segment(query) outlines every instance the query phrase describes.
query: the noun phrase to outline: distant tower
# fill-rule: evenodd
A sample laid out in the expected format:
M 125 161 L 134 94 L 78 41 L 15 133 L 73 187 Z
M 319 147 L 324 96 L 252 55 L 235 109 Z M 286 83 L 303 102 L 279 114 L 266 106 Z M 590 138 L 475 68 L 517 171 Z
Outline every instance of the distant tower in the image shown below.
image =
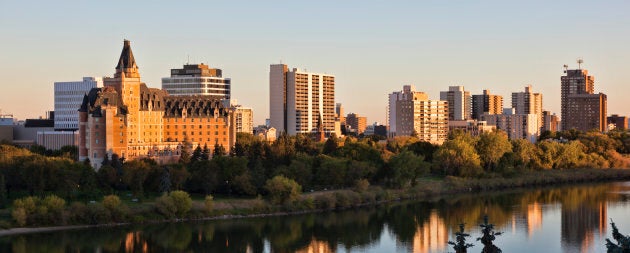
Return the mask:
M 325 133 L 323 125 L 322 117 L 320 114 L 318 118 L 318 123 L 317 140 L 318 142 L 322 142 L 325 141 Z
M 604 93 L 594 94 L 594 77 L 589 75 L 587 70 L 581 69 L 582 59 L 577 59 L 578 69 L 569 70 L 566 66 L 564 71 L 565 75 L 561 77 L 561 130 L 575 129 L 583 131 L 587 131 L 595 129 L 599 131 L 605 131 L 607 126 L 606 122 L 607 104 L 607 97 Z

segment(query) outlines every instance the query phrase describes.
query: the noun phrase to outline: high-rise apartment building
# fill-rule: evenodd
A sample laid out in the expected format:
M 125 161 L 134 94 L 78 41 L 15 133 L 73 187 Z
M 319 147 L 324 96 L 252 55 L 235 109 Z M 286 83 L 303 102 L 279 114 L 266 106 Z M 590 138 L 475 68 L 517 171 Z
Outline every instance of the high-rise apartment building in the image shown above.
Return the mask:
M 253 128 L 254 130 L 253 121 L 253 109 L 249 107 L 244 107 L 239 105 L 234 107 L 235 111 L 234 112 L 236 127 L 236 132 L 239 132 L 253 134 Z
M 503 109 L 503 97 L 499 95 L 494 95 L 490 94 L 489 90 L 483 90 L 483 94 L 472 95 L 472 119 L 480 120 L 482 115 L 485 113 L 490 114 L 501 114 Z
M 335 132 L 335 102 L 334 93 L 335 79 L 334 75 L 313 73 L 302 71 L 296 68 L 289 70 L 286 64 L 272 64 L 270 67 L 270 126 L 276 128 L 278 133 L 285 132 L 291 135 L 299 133 L 317 133 L 320 121 L 324 131 L 329 134 Z
M 496 129 L 505 131 L 510 139 L 526 139 L 535 144 L 539 135 L 540 127 L 538 124 L 539 115 L 535 114 L 514 114 L 514 109 L 512 108 L 509 112 L 501 114 L 486 114 L 481 117 L 487 122 L 487 124 L 496 126 Z
M 531 84 L 525 87 L 525 92 L 512 92 L 512 99 L 511 103 L 516 115 L 517 114 L 536 114 L 538 118 L 537 123 L 540 126 L 542 126 L 543 108 L 542 110 L 543 104 L 542 94 L 538 93 L 534 93 Z
M 555 113 L 553 114 L 549 111 L 543 111 L 543 123 L 541 131 L 548 131 L 555 132 L 560 130 L 559 122 L 560 122 L 556 114 Z
M 81 161 L 89 159 L 93 166 L 98 169 L 105 156 L 116 154 L 127 159 L 150 158 L 160 163 L 177 161 L 183 149 L 198 146 L 207 146 L 212 150 L 217 146 L 223 146 L 228 153 L 236 138 L 234 111 L 223 106 L 221 100 L 208 96 L 170 96 L 163 90 L 148 87 L 141 82 L 140 75 L 129 41 L 125 40 L 122 52 L 113 78 L 104 78 L 104 88 L 92 88 L 84 97 L 79 110 L 79 157 Z
M 469 91 L 465 91 L 463 86 L 449 86 L 449 91 L 440 91 L 440 100 L 448 102 L 449 116 L 449 120 L 467 120 L 472 118 L 472 99 Z
M 83 77 L 83 81 L 57 82 L 54 83 L 54 109 L 55 113 L 54 122 L 54 128 L 58 131 L 71 131 L 78 130 L 79 126 L 79 115 L 78 111 L 83 101 L 84 96 L 93 88 L 103 87 L 103 79 L 100 77 Z
M 594 77 L 589 75 L 587 70 L 579 69 L 571 70 L 565 69 L 565 75 L 561 77 L 561 125 L 562 130 L 576 129 L 583 131 L 587 131 L 595 129 L 599 131 L 605 131 L 607 127 L 606 121 L 607 107 L 607 97 L 604 93 L 594 94 Z
M 402 91 L 394 92 L 389 95 L 389 125 L 390 131 L 389 136 L 406 136 L 416 134 L 420 140 L 441 144 L 447 139 L 448 133 L 448 102 L 439 100 L 429 100 L 427 94 L 422 92 L 416 92 L 414 87 L 410 85 L 404 85 Z
M 169 77 L 162 78 L 162 89 L 168 92 L 168 94 L 172 96 L 191 95 L 197 95 L 210 96 L 217 99 L 230 99 L 231 83 L 231 79 L 222 77 L 222 70 L 215 68 L 209 68 L 208 65 L 202 64 L 185 64 L 182 69 L 171 69 L 171 76 Z
M 346 126 L 350 126 L 348 127 L 357 133 L 355 134 L 362 134 L 365 130 L 367 126 L 367 118 L 354 113 L 351 113 L 347 115 L 346 120 Z
M 336 119 L 341 123 L 339 124 L 345 125 L 346 123 L 346 118 L 344 114 L 344 109 L 342 104 L 340 103 L 336 103 L 335 110 L 336 115 Z

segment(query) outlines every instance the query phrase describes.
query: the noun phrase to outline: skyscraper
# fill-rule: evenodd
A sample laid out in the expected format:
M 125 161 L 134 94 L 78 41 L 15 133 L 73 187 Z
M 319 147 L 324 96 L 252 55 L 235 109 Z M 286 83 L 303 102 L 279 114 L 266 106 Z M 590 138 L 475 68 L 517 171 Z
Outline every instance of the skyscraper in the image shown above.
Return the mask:
M 501 114 L 503 109 L 503 97 L 499 95 L 494 95 L 490 94 L 489 90 L 483 90 L 483 94 L 475 95 L 472 96 L 472 119 L 480 120 L 482 115 L 485 113 L 490 114 Z
M 439 100 L 429 100 L 428 95 L 423 92 L 416 92 L 414 87 L 410 85 L 404 85 L 402 91 L 394 92 L 389 95 L 389 123 L 390 131 L 389 136 L 402 136 L 416 134 L 420 140 L 440 144 L 446 140 L 448 135 L 448 102 Z
M 162 89 L 168 92 L 170 96 L 191 95 L 198 95 L 211 96 L 218 99 L 230 99 L 231 83 L 231 79 L 222 77 L 222 70 L 215 68 L 209 68 L 208 65 L 202 64 L 185 64 L 182 69 L 171 69 L 171 76 L 162 78 Z
M 594 77 L 588 75 L 588 71 L 579 68 L 572 70 L 565 69 L 565 75 L 561 77 L 561 125 L 562 130 L 576 129 L 583 131 L 587 131 L 595 129 L 599 131 L 606 131 L 607 96 L 604 93 L 594 94 Z
M 79 118 L 78 108 L 80 108 L 84 95 L 88 93 L 93 88 L 103 87 L 103 79 L 100 77 L 83 77 L 83 81 L 57 82 L 54 83 L 54 108 L 55 112 L 54 125 L 55 130 L 62 131 L 71 131 L 78 130 Z
M 513 109 L 514 107 L 515 114 L 536 114 L 538 119 L 537 124 L 540 128 L 542 125 L 543 110 L 542 107 L 543 105 L 542 94 L 538 93 L 534 93 L 531 84 L 525 87 L 525 92 L 512 92 L 512 99 L 511 103 Z
M 471 96 L 469 91 L 465 91 L 463 86 L 449 86 L 449 91 L 440 91 L 440 100 L 448 102 L 448 108 L 449 120 L 467 120 L 472 118 L 472 105 Z
M 286 64 L 271 64 L 270 69 L 270 125 L 277 129 L 278 133 L 285 132 L 291 135 L 299 133 L 313 133 L 317 132 L 320 119 L 322 123 L 324 131 L 327 133 L 335 132 L 335 105 L 334 94 L 335 78 L 333 75 L 313 73 L 302 71 L 296 68 L 289 70 Z

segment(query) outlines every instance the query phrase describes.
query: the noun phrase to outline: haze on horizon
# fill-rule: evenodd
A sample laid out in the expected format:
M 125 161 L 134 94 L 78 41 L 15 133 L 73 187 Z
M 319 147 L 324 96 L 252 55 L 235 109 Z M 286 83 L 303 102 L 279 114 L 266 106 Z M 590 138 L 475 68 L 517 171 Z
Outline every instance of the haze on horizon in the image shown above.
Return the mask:
M 504 107 L 509 107 L 511 92 L 522 91 L 527 84 L 532 84 L 534 91 L 543 93 L 543 108 L 560 115 L 560 78 L 564 64 L 577 69 L 576 58 L 584 58 L 582 67 L 595 77 L 595 91 L 608 94 L 608 114 L 630 115 L 625 96 L 630 93 L 627 70 L 630 66 L 630 32 L 630 1 L 608 1 L 600 3 L 591 1 L 485 1 L 478 3 L 463 1 L 338 2 L 322 1 L 316 4 L 297 2 L 250 2 L 246 3 L 194 1 L 185 3 L 168 1 L 148 2 L 109 1 L 105 2 L 55 1 L 0 1 L 0 109 L 21 119 L 38 117 L 53 109 L 53 82 L 58 81 L 76 81 L 85 76 L 112 76 L 124 39 L 129 39 L 144 82 L 151 87 L 161 87 L 161 78 L 169 76 L 170 69 L 179 68 L 185 63 L 203 63 L 223 69 L 223 76 L 232 78 L 232 97 L 254 109 L 255 125 L 262 124 L 269 114 L 269 65 L 280 62 L 309 71 L 336 75 L 336 103 L 343 103 L 346 113 L 354 112 L 367 117 L 369 123 L 377 121 L 385 123 L 387 94 L 400 90 L 404 84 L 414 84 L 417 90 L 427 92 L 431 99 L 439 99 L 439 92 L 453 85 L 462 85 L 473 94 L 480 94 L 484 88 L 504 97 Z

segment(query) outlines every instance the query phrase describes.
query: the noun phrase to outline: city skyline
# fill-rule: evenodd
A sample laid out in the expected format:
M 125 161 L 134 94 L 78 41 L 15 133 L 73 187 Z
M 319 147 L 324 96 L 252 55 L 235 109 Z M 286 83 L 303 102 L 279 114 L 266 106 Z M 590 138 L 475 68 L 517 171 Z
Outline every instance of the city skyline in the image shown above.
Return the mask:
M 128 2 L 94 3 L 0 2 L 0 24 L 2 41 L 0 107 L 3 113 L 13 114 L 20 119 L 37 117 L 53 109 L 53 82 L 73 81 L 89 76 L 111 76 L 121 40 L 131 39 L 145 81 L 149 87 L 160 88 L 162 78 L 170 76 L 170 69 L 181 67 L 185 63 L 203 63 L 223 70 L 225 75 L 233 78 L 232 97 L 244 105 L 254 109 L 255 125 L 262 124 L 268 116 L 268 65 L 282 62 L 307 71 L 336 75 L 335 102 L 344 104 L 345 111 L 367 116 L 369 125 L 376 120 L 385 124 L 387 95 L 405 85 L 412 84 L 435 100 L 449 86 L 462 85 L 474 95 L 488 89 L 504 98 L 530 84 L 545 97 L 543 108 L 560 115 L 560 78 L 564 64 L 577 69 L 576 59 L 581 56 L 585 62 L 582 67 L 595 77 L 595 89 L 608 95 L 608 114 L 629 115 L 622 94 L 630 91 L 624 80 L 625 60 L 630 54 L 625 48 L 630 40 L 630 35 L 622 33 L 630 27 L 630 18 L 624 13 L 629 3 L 618 1 L 597 5 L 585 1 L 509 3 L 492 1 L 483 3 L 367 3 L 360 5 L 345 3 L 309 5 L 301 3 L 251 3 L 245 8 L 234 3 L 195 3 L 196 8 L 178 3 L 162 3 L 158 6 Z M 133 15 L 106 15 L 123 7 Z

